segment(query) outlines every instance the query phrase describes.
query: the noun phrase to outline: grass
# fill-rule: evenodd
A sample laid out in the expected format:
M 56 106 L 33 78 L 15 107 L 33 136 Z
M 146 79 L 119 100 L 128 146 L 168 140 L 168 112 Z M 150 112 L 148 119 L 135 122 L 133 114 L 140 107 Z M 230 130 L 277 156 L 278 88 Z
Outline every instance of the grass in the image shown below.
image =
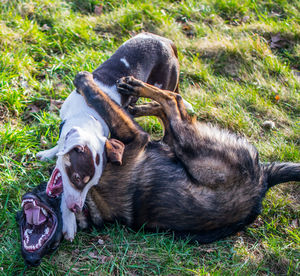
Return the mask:
M 51 148 L 58 139 L 59 115 L 50 100 L 65 99 L 73 88 L 72 80 L 78 71 L 86 70 L 91 71 L 108 58 L 122 43 L 133 35 L 142 31 L 148 31 L 171 38 L 178 47 L 181 70 L 180 84 L 181 92 L 193 105 L 198 119 L 224 127 L 245 136 L 258 148 L 262 161 L 299 161 L 300 113 L 300 77 L 300 2 L 295 0 L 257 1 L 217 0 L 161 1 L 149 1 L 48 0 L 0 1 L 0 227 L 0 274 L 9 275 L 72 275 L 127 274 L 134 275 L 147 274 L 182 275 L 199 274 L 252 275 L 259 274 L 294 275 L 299 273 L 300 251 L 299 219 L 300 215 L 300 184 L 292 183 L 281 185 L 271 190 L 264 201 L 262 214 L 247 230 L 227 239 L 208 245 L 189 244 L 185 241 L 174 241 L 173 235 L 141 232 L 136 233 L 120 225 L 108 225 L 102 230 L 95 229 L 87 233 L 79 233 L 73 243 L 64 241 L 56 253 L 44 259 L 40 267 L 32 269 L 27 268 L 22 260 L 15 214 L 20 207 L 21 196 L 41 181 L 47 180 L 49 163 L 38 162 L 34 155 L 43 148 Z M 139 122 L 156 137 L 162 132 L 158 122 L 151 117 Z M 262 126 L 267 119 L 275 122 L 275 129 L 267 130 Z M 94 13 L 95 7 L 101 3 L 103 7 L 101 15 Z

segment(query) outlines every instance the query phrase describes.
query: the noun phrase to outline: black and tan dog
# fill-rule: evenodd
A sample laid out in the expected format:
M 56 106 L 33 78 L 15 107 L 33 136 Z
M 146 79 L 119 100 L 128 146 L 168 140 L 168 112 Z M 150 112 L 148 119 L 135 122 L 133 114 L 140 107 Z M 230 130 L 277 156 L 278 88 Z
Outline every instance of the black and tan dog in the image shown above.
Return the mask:
M 89 105 L 95 109 L 105 120 L 111 131 L 111 136 L 120 141 L 125 147 L 122 166 L 107 163 L 99 184 L 91 189 L 87 196 L 89 215 L 80 212 L 76 214 L 80 228 L 88 227 L 88 218 L 101 227 L 103 223 L 118 220 L 133 228 L 137 229 L 144 225 L 149 230 L 172 230 L 180 237 L 187 237 L 202 243 L 211 242 L 235 233 L 251 223 L 260 213 L 262 199 L 269 188 L 279 183 L 300 180 L 300 165 L 291 163 L 279 163 L 263 164 L 259 162 L 257 150 L 245 140 L 227 132 L 196 122 L 189 117 L 179 95 L 168 91 L 164 91 L 129 77 L 121 79 L 118 83 L 119 92 L 140 97 L 150 98 L 156 101 L 130 110 L 135 116 L 152 115 L 160 117 L 164 124 L 165 134 L 163 142 L 151 142 L 148 136 L 131 118 L 126 112 L 97 87 L 89 73 L 82 73 L 77 75 L 75 82 L 77 89 L 85 98 Z M 62 224 L 60 208 L 61 197 L 51 198 L 45 192 L 45 184 L 41 184 L 31 192 L 24 195 L 22 203 L 23 209 L 18 215 L 21 233 L 22 254 L 28 264 L 37 265 L 43 256 L 57 246 L 62 236 Z
M 257 150 L 244 139 L 226 131 L 197 122 L 188 115 L 181 96 L 175 93 L 163 90 L 130 77 L 123 78 L 117 82 L 118 91 L 125 95 L 152 99 L 154 102 L 133 108 L 130 112 L 136 116 L 149 115 L 158 116 L 162 120 L 165 130 L 164 142 L 154 142 L 149 140 L 149 135 L 140 128 L 123 109 L 110 99 L 95 83 L 90 73 L 84 72 L 77 75 L 74 82 L 77 89 L 85 98 L 89 106 L 96 110 L 110 128 L 111 136 L 125 145 L 122 167 L 108 162 L 98 185 L 92 188 L 87 198 L 87 202 L 93 222 L 100 226 L 105 222 L 118 220 L 133 228 L 137 229 L 144 225 L 148 229 L 171 229 L 180 237 L 188 235 L 191 239 L 204 243 L 211 242 L 235 233 L 251 223 L 260 214 L 262 201 L 268 189 L 277 184 L 290 181 L 300 181 L 300 163 L 276 163 L 264 164 L 260 163 Z

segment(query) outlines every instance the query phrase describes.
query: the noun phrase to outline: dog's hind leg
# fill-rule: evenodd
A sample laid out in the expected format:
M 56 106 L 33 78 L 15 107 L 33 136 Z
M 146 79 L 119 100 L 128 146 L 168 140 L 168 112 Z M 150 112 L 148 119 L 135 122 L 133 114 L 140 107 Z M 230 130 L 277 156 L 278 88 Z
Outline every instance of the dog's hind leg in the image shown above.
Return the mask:
M 164 132 L 163 141 L 170 146 L 172 146 L 172 141 L 171 132 L 168 121 L 166 115 L 163 110 L 162 106 L 159 103 L 155 102 L 151 102 L 145 104 L 133 106 L 133 107 L 128 106 L 128 111 L 132 116 L 136 117 L 149 116 L 153 116 L 158 117 L 162 124 L 164 129 Z
M 169 138 L 170 142 L 169 144 L 173 149 L 177 157 L 181 160 L 192 179 L 200 183 L 202 171 L 199 168 L 199 154 L 203 148 L 203 142 L 200 138 L 199 131 L 196 125 L 188 114 L 186 110 L 184 102 L 182 98 L 179 94 L 169 91 L 162 90 L 158 88 L 142 82 L 131 77 L 126 77 L 119 80 L 117 84 L 118 91 L 127 95 L 133 95 L 139 97 L 149 98 L 160 104 L 165 115 L 164 125 L 169 131 Z M 207 167 L 202 169 L 206 171 Z
M 145 132 L 132 120 L 128 114 L 97 86 L 98 85 L 94 82 L 92 74 L 86 72 L 82 72 L 77 74 L 74 81 L 77 91 L 81 93 L 85 98 L 87 102 L 91 107 L 97 111 L 107 124 L 109 128 L 111 133 L 111 137 L 115 138 L 123 142 L 125 145 L 134 142 L 135 148 L 138 149 L 145 146 L 149 140 L 149 135 Z
M 187 120 L 190 118 L 186 110 L 182 97 L 177 93 L 165 90 L 162 90 L 156 87 L 143 82 L 136 79 L 132 77 L 125 77 L 120 79 L 117 83 L 117 87 L 119 92 L 127 95 L 133 95 L 133 96 L 149 98 L 159 103 L 161 106 L 167 117 L 170 122 L 176 122 L 183 120 Z

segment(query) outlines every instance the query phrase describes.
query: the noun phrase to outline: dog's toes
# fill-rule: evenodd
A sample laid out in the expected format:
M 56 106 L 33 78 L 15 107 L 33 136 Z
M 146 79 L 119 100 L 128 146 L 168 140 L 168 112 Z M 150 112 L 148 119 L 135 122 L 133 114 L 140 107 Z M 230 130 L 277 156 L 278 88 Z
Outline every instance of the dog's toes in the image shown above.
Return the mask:
M 135 87 L 139 87 L 143 86 L 143 82 L 137 79 L 132 76 L 127 76 L 129 77 L 125 77 L 125 79 L 126 83 L 130 85 Z
M 36 154 L 36 158 L 39 160 L 42 160 L 43 162 L 43 152 L 39 152 Z
M 141 87 L 142 85 L 143 87 L 143 82 L 134 78 L 133 76 L 125 76 L 127 77 L 123 77 L 118 80 L 117 79 L 117 83 L 118 85 L 123 84 L 125 83 L 134 87 L 137 86 Z
M 127 111 L 130 113 L 128 114 L 134 115 L 138 112 L 137 111 L 136 107 L 128 106 Z
M 75 219 L 75 223 L 73 222 L 66 227 L 65 226 L 64 224 L 63 227 L 63 234 L 65 239 L 72 242 L 74 240 L 77 230 L 77 226 L 76 221 Z
M 118 84 L 117 85 L 117 89 L 119 93 L 130 96 L 139 96 L 139 90 L 134 87 L 126 83 L 120 83 Z
M 142 82 L 137 80 L 133 77 L 132 76 L 128 76 L 120 79 L 116 82 L 116 85 L 119 93 L 126 95 L 135 96 L 139 96 L 139 89 L 142 85 Z
M 80 92 L 81 87 L 84 83 L 86 81 L 93 81 L 93 75 L 90 73 L 86 71 L 81 71 L 83 72 L 80 72 L 76 75 L 74 80 L 73 82 L 78 91 L 76 92 Z

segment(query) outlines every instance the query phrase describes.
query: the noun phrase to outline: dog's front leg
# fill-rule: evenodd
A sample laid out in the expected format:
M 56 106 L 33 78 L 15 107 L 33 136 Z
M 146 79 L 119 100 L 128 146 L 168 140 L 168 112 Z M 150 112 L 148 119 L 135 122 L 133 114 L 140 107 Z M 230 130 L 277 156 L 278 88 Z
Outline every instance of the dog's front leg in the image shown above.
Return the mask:
M 56 155 L 58 151 L 58 145 L 56 145 L 56 146 L 50 149 L 38 152 L 36 155 L 36 157 L 42 161 L 45 161 L 53 159 Z
M 125 145 L 134 141 L 136 149 L 142 147 L 149 141 L 149 135 L 141 129 L 119 105 L 118 105 L 95 84 L 92 74 L 86 72 L 82 72 L 77 74 L 74 81 L 77 91 L 83 95 L 90 106 L 97 111 L 100 116 L 104 119 L 108 126 L 110 130 L 112 137 L 121 140 Z
M 73 241 L 76 233 L 77 231 L 77 227 L 76 218 L 75 214 L 68 209 L 65 199 L 64 194 L 62 194 L 61 207 L 62 217 L 63 225 L 63 229 L 62 229 L 64 237 L 68 240 Z

